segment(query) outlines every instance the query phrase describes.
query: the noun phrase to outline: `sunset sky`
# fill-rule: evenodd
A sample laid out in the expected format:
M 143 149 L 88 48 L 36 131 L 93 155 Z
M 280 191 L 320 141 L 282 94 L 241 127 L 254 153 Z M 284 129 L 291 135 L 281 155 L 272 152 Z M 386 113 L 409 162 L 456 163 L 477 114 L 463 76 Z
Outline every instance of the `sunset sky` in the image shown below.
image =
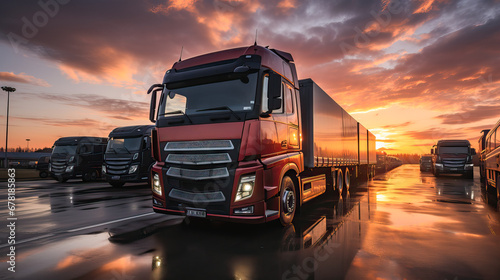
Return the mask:
M 10 97 L 9 147 L 26 147 L 26 138 L 31 139 L 30 148 L 50 147 L 58 137 L 79 135 L 106 136 L 114 127 L 148 123 L 149 97 L 145 93 L 151 84 L 161 82 L 164 73 L 179 58 L 180 50 L 184 46 L 183 59 L 214 51 L 253 44 L 258 29 L 258 44 L 290 52 L 294 57 L 300 79 L 312 78 L 342 106 L 377 136 L 377 147 L 386 149 L 388 153 L 426 153 L 437 140 L 445 138 L 468 138 L 476 146 L 480 130 L 493 127 L 500 117 L 500 0 L 418 0 L 414 1 L 334 0 L 256 0 L 252 1 L 150 0 L 125 1 L 113 0 L 51 0 L 23 1 L 5 0 L 0 2 L 0 85 L 18 88 Z M 0 146 L 4 147 L 7 92 L 0 91 Z

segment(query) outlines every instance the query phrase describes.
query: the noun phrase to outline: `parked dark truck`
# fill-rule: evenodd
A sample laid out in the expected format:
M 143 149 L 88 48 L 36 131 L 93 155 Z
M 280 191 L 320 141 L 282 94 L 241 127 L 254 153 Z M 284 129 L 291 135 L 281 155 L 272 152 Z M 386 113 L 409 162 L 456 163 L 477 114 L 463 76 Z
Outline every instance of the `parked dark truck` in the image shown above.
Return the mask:
M 212 53 L 177 62 L 166 73 L 162 84 L 153 85 L 147 93 L 152 93 L 150 119 L 157 124 L 152 132 L 153 154 L 157 162 L 152 169 L 153 206 L 155 212 L 251 223 L 259 223 L 279 219 L 283 225 L 289 225 L 302 204 L 330 190 L 341 194 L 348 190 L 352 178 L 367 178 L 373 174 L 376 161 L 375 148 L 375 136 L 353 118 L 326 93 L 310 79 L 298 81 L 293 58 L 288 53 L 255 45 Z M 160 91 L 161 97 L 156 111 L 156 96 Z
M 151 130 L 155 127 L 152 125 L 143 125 L 141 126 L 135 126 L 119 127 L 110 132 L 105 155 L 105 161 L 102 167 L 102 172 L 105 176 L 106 181 L 114 187 L 121 187 L 127 182 L 144 182 L 148 181 L 151 170 L 154 160 L 151 154 Z
M 487 191 L 495 190 L 498 199 L 500 200 L 500 119 L 486 135 L 485 137 L 484 148 L 484 153 L 482 152 L 481 158 L 484 164 L 484 177 L 482 178 L 485 182 Z
M 476 154 L 475 149 L 471 148 L 470 142 L 467 140 L 439 140 L 436 145 L 435 144 L 431 150 L 431 154 L 433 155 L 432 164 L 432 172 L 436 177 L 442 174 L 462 174 L 468 178 L 473 178 L 473 164 L 472 157 Z
M 420 158 L 419 163 L 420 167 L 420 171 L 422 172 L 427 171 L 431 171 L 432 169 L 432 155 L 422 155 Z
M 101 177 L 101 167 L 103 162 L 103 158 L 107 142 L 107 138 L 95 137 L 87 137 L 64 137 L 55 141 L 50 161 L 49 169 L 51 176 L 60 182 L 64 182 L 72 178 L 82 178 L 83 181 L 93 181 Z

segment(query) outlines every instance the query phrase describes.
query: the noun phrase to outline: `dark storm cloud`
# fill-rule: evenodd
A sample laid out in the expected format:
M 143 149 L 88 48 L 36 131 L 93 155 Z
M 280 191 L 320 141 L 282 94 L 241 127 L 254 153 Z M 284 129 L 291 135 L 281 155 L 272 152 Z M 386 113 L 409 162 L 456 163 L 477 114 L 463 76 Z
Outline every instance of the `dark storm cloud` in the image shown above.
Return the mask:
M 149 103 L 147 102 L 110 98 L 94 94 L 88 94 L 68 95 L 44 93 L 26 93 L 20 92 L 21 95 L 34 97 L 49 101 L 61 103 L 67 105 L 93 110 L 108 115 L 109 118 L 124 120 L 131 120 L 140 118 L 147 119 L 149 115 Z
M 453 114 L 444 114 L 436 117 L 437 119 L 441 119 L 443 124 L 466 124 L 492 118 L 500 118 L 500 105 L 494 106 L 485 106 L 481 105 L 479 106 L 475 106 L 468 110 L 461 112 Z

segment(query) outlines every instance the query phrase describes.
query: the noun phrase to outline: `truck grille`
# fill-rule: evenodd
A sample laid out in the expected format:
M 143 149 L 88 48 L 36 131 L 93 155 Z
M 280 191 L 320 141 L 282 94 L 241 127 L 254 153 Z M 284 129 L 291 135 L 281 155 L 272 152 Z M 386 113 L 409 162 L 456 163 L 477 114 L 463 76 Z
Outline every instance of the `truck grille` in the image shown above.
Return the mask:
M 444 167 L 451 168 L 463 168 L 466 162 L 466 158 L 444 158 L 442 159 L 443 165 Z
M 106 158 L 105 162 L 106 164 L 107 174 L 112 175 L 123 175 L 128 173 L 128 170 L 131 162 L 131 158 Z
M 169 198 L 177 202 L 182 202 L 197 206 L 197 203 L 206 203 L 202 207 L 222 210 L 230 205 L 223 204 L 231 195 L 234 178 L 234 174 L 236 169 L 239 149 L 239 140 L 207 140 L 203 141 L 167 142 L 163 148 L 165 161 L 167 169 L 165 174 L 166 190 Z M 205 205 L 209 202 L 211 206 Z
M 55 175 L 64 173 L 67 166 L 67 164 L 66 159 L 52 159 L 51 162 L 51 170 Z

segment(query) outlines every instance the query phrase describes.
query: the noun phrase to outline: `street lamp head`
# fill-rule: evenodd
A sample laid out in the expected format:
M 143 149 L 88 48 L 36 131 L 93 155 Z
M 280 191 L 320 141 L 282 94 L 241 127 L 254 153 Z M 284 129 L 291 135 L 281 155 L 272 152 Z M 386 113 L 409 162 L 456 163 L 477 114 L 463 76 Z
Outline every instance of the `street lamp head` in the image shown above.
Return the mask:
M 3 90 L 10 93 L 11 92 L 15 92 L 16 90 L 15 88 L 6 86 L 3 86 L 1 87 L 2 89 Z

